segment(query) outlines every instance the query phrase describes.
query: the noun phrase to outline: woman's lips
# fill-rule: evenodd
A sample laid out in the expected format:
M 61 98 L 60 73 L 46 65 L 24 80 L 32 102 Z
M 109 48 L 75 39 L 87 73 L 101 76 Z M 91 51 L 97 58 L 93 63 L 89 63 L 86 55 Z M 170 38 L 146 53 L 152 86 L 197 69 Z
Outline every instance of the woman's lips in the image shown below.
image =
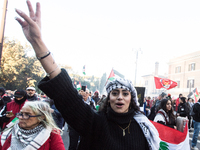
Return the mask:
M 116 103 L 116 107 L 118 108 L 122 108 L 124 104 L 122 103 Z

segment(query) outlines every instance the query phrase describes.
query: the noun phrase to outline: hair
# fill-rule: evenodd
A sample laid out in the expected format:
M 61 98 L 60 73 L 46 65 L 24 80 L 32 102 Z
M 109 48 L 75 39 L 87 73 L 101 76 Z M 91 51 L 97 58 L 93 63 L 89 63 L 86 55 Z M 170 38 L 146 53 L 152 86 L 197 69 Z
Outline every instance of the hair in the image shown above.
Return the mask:
M 50 105 L 46 102 L 38 101 L 27 101 L 24 105 L 23 107 L 29 106 L 31 109 L 35 114 L 36 115 L 41 115 L 43 116 L 38 117 L 39 121 L 46 127 L 44 128 L 48 128 L 52 129 L 52 132 L 59 134 L 61 133 L 62 135 L 62 130 L 59 128 L 57 126 L 52 116 Z M 44 119 L 43 117 L 44 115 Z
M 179 96 L 180 99 L 180 96 L 184 95 L 180 93 Z
M 169 118 L 169 120 L 174 119 L 175 121 L 176 116 L 175 118 L 173 107 L 170 108 L 172 109 L 167 112 L 166 105 L 168 101 L 170 101 L 172 106 L 172 100 L 170 99 L 162 99 L 158 110 L 161 109 L 162 109 L 168 114 Z
M 131 95 L 131 101 L 129 106 L 129 110 L 132 109 L 136 110 L 134 111 L 137 112 L 141 112 L 139 106 L 137 106 L 136 101 L 135 103 L 134 98 L 132 94 Z M 98 110 L 103 112 L 106 113 L 107 113 L 108 107 L 110 107 L 110 102 L 109 104 L 110 96 L 110 92 L 107 97 L 106 96 L 105 101 L 101 110 Z
M 180 98 L 183 103 L 186 103 L 186 97 L 182 97 Z

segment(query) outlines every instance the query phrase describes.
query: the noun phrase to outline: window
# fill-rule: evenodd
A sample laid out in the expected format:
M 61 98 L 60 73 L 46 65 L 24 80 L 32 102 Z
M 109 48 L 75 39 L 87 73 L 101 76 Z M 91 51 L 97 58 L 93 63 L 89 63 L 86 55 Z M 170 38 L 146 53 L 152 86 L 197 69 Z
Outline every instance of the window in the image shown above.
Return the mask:
M 189 63 L 188 71 L 192 71 L 195 70 L 195 63 L 191 63 L 190 65 Z
M 145 83 L 146 87 L 148 84 L 148 80 L 146 80 Z
M 175 73 L 180 73 L 181 71 L 181 66 L 179 66 L 175 68 Z
M 190 79 L 188 80 L 187 81 L 187 88 L 194 88 L 194 79 Z
M 176 88 L 180 88 L 180 81 L 177 81 L 176 80 L 177 84 Z

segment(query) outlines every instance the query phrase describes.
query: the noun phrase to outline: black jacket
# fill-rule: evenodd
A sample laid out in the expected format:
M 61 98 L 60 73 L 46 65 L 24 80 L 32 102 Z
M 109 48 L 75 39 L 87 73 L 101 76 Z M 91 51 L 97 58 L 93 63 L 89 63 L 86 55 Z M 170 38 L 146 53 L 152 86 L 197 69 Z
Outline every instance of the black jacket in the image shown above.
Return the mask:
M 200 122 L 200 104 L 196 103 L 195 103 L 193 107 L 193 110 L 195 114 L 193 117 L 193 118 L 196 122 Z
M 42 80 L 39 84 L 38 87 L 52 99 L 54 100 L 56 107 L 60 112 L 67 123 L 77 131 L 82 138 L 79 145 L 78 150 L 139 150 L 148 150 L 148 144 L 146 139 L 144 136 L 143 132 L 138 123 L 134 120 L 133 115 L 135 114 L 134 110 L 124 114 L 118 114 L 112 111 L 113 110 L 108 110 L 108 112 L 97 112 L 93 111 L 90 107 L 82 101 L 82 96 L 78 94 L 78 92 L 73 86 L 71 79 L 67 73 L 63 68 L 62 72 L 51 80 L 47 77 Z M 127 128 L 125 131 L 125 136 L 123 136 L 123 130 L 120 128 Z M 129 128 L 128 130 L 127 125 Z
M 187 104 L 185 103 L 181 103 L 178 105 L 178 109 L 177 113 L 179 113 L 181 117 L 186 117 L 187 116 L 188 118 L 189 114 L 189 110 L 191 109 L 189 109 Z

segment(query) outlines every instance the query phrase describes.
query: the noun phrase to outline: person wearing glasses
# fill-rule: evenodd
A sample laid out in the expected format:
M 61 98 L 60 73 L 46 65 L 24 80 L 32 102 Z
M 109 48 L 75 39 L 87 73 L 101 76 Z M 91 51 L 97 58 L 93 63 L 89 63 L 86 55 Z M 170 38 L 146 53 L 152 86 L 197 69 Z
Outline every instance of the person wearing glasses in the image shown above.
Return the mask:
M 37 150 L 65 150 L 65 148 L 60 134 L 62 133 L 61 129 L 58 128 L 55 123 L 52 117 L 51 112 L 52 114 L 51 109 L 48 103 L 40 101 L 36 101 L 32 102 L 28 101 L 24 105 L 20 111 L 20 112 L 15 115 L 18 119 L 18 121 L 11 127 L 4 130 L 2 135 L 1 136 L 1 140 L 0 149 L 3 150 L 11 149 L 20 150 Z
M 10 102 L 6 104 L 6 105 L 3 109 L 2 111 L 1 109 L 2 114 L 0 118 L 0 121 L 3 122 L 2 130 L 6 128 L 7 128 L 8 124 L 15 118 L 15 114 L 19 112 L 24 105 L 24 104 L 27 100 L 27 95 L 25 90 L 20 90 L 20 89 L 16 91 L 15 91 L 14 95 L 14 99 Z
M 141 113 L 139 109 L 136 91 L 131 81 L 125 79 L 115 80 L 106 85 L 107 97 L 104 108 L 98 112 L 93 111 L 88 105 L 83 102 L 82 97 L 75 88 L 69 75 L 65 69 L 60 69 L 52 57 L 51 53 L 42 40 L 41 31 L 41 14 L 40 3 L 36 3 L 36 12 L 34 12 L 31 2 L 27 0 L 27 3 L 30 17 L 20 10 L 16 9 L 17 14 L 24 19 L 17 17 L 16 19 L 21 26 L 25 36 L 32 46 L 36 54 L 37 59 L 39 60 L 47 74 L 47 76 L 39 83 L 38 87 L 49 97 L 54 100 L 56 108 L 58 109 L 67 123 L 78 132 L 81 137 L 81 139 L 77 150 L 150 150 L 155 150 L 159 149 L 159 144 L 160 142 L 159 135 L 156 129 L 146 116 Z

